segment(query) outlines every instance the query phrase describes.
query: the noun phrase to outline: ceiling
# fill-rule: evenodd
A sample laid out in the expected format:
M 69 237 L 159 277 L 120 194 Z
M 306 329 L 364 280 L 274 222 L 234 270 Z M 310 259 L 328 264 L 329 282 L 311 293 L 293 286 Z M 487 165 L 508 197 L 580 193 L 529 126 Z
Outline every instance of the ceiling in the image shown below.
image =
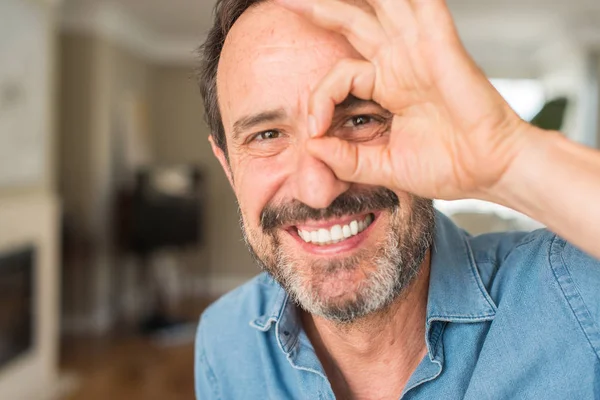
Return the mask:
M 171 36 L 181 36 L 186 37 L 202 35 L 210 26 L 212 11 L 215 0 L 102 0 L 100 1 L 119 4 L 124 11 L 140 19 L 146 25 L 150 27 L 158 33 Z
M 69 11 L 94 10 L 100 7 L 113 10 L 126 14 L 129 18 L 133 18 L 138 23 L 158 34 L 186 39 L 203 35 L 210 26 L 212 10 L 216 0 L 63 0 L 63 10 Z
M 458 19 L 471 19 L 481 17 L 480 21 L 483 29 L 482 33 L 487 34 L 490 29 L 498 29 L 497 23 L 489 24 L 489 19 L 496 20 L 502 19 L 503 33 L 510 36 L 517 34 L 514 30 L 514 22 L 521 27 L 526 26 L 528 22 L 534 25 L 541 20 L 556 19 L 573 23 L 584 21 L 588 25 L 600 25 L 600 0 L 501 0 L 448 0 L 449 6 Z M 172 36 L 196 36 L 203 33 L 209 28 L 215 0 L 65 0 L 66 6 L 79 5 L 102 4 L 118 8 L 139 20 L 143 24 L 160 33 Z
M 566 38 L 600 48 L 600 0 L 447 0 L 457 22 L 461 36 L 476 59 L 496 58 L 493 62 L 506 62 L 505 57 L 518 59 L 530 56 L 533 51 Z M 211 24 L 212 9 L 216 0 L 64 0 L 63 5 L 65 12 L 87 10 L 110 9 L 113 14 L 126 15 L 128 23 L 119 22 L 119 25 L 136 25 L 156 42 L 161 40 L 172 48 L 178 43 L 185 43 L 188 47 L 201 41 Z

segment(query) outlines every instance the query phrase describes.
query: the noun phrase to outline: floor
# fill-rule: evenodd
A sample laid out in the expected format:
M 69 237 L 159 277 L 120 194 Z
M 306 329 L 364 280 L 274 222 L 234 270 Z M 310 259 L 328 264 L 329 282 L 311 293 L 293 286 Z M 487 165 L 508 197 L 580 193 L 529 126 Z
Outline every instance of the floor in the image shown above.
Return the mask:
M 193 358 L 193 333 L 196 323 L 192 323 L 177 336 L 170 336 L 168 340 L 151 339 L 131 334 L 114 334 L 102 337 L 91 337 L 63 338 L 61 369 L 65 373 L 73 373 L 77 376 L 78 384 L 76 390 L 61 400 L 153 400 L 194 399 Z M 195 316 L 186 320 L 195 321 L 202 310 L 196 307 L 196 311 L 187 313 Z M 205 306 L 210 302 L 204 302 Z

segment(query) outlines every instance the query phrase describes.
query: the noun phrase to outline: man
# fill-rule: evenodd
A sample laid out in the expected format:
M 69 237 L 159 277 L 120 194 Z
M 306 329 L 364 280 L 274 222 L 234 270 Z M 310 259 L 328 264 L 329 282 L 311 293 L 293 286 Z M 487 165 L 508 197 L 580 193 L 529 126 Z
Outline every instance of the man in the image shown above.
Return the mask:
M 215 23 L 204 47 L 200 80 L 210 126 L 212 146 L 237 196 L 246 243 L 265 273 L 219 300 L 202 315 L 196 343 L 196 386 L 198 399 L 591 399 L 600 397 L 600 211 L 600 153 L 565 140 L 558 132 L 544 132 L 520 120 L 484 77 L 463 48 L 443 0 L 219 0 Z M 497 234 L 471 238 L 433 210 L 431 199 L 479 198 L 510 206 L 544 223 L 552 232 Z

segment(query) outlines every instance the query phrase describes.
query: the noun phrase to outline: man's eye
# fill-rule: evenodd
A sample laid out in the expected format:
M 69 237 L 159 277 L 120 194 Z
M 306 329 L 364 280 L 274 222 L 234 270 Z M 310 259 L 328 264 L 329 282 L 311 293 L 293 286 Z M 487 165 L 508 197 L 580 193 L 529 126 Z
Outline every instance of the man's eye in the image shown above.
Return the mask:
M 355 116 L 349 119 L 344 125 L 344 127 L 358 127 L 370 124 L 370 123 L 374 122 L 374 118 L 370 116 L 366 115 L 358 115 L 360 116 Z
M 280 132 L 272 130 L 261 132 L 254 136 L 254 140 L 263 141 L 275 139 L 279 138 L 281 136 Z

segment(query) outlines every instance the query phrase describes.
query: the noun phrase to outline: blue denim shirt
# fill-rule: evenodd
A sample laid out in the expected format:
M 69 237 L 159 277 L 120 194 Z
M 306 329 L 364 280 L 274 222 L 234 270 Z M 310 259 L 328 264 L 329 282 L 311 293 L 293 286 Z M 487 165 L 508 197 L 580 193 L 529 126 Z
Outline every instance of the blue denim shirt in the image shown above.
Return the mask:
M 546 230 L 529 233 L 505 233 L 470 237 L 438 213 L 435 242 L 432 254 L 426 325 L 427 354 L 414 372 L 399 399 L 600 399 L 600 263 Z M 196 392 L 198 400 L 219 399 L 334 399 L 334 394 L 312 346 L 299 321 L 295 307 L 283 289 L 265 273 L 217 301 L 202 316 L 196 340 L 195 368 Z

